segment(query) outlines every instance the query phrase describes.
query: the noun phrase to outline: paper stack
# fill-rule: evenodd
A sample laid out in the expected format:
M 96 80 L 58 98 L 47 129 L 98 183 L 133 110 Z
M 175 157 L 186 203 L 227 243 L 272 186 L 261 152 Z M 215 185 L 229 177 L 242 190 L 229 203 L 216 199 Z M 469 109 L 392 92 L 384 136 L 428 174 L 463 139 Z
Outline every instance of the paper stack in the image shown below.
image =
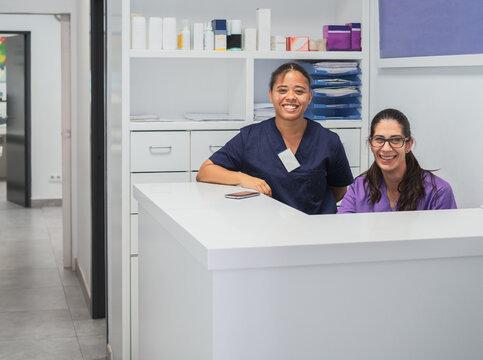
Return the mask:
M 275 116 L 275 111 L 273 107 L 272 103 L 255 103 L 254 106 L 254 121 L 262 121 L 271 118 Z

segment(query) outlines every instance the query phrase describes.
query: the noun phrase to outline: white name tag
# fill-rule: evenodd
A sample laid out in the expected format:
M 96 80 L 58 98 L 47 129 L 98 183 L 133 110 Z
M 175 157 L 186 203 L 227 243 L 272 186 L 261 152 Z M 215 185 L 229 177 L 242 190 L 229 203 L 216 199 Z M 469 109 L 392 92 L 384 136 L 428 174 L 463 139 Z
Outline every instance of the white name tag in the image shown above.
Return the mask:
M 288 147 L 287 149 L 278 154 L 278 155 L 281 160 L 287 171 L 288 172 L 290 172 L 299 167 L 300 167 L 300 165 L 298 161 L 292 152 Z

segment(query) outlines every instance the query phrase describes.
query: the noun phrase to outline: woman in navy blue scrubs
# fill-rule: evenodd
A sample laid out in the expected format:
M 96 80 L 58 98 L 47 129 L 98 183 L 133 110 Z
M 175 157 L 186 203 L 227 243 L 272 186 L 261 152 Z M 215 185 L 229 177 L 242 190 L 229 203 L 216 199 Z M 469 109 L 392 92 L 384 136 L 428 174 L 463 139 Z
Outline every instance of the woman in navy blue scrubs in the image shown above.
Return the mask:
M 203 163 L 198 172 L 197 181 L 241 186 L 258 191 L 308 214 L 336 213 L 336 202 L 342 199 L 353 179 L 346 155 L 338 135 L 323 127 L 317 122 L 304 118 L 303 115 L 312 98 L 309 75 L 302 67 L 295 63 L 288 63 L 281 66 L 273 72 L 270 81 L 269 96 L 275 110 L 276 117 L 242 128 L 235 137 Z

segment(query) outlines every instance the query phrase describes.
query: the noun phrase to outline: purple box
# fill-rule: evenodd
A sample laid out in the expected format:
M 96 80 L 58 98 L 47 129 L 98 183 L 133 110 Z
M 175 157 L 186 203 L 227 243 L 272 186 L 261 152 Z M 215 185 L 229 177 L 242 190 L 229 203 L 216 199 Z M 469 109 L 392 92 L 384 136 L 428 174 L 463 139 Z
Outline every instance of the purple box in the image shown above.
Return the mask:
M 356 51 L 361 51 L 361 24 L 359 23 L 350 23 L 346 24 L 346 25 L 350 26 L 351 30 L 351 50 Z
M 327 42 L 327 51 L 347 50 L 351 50 L 351 30 L 350 26 L 344 25 L 324 25 L 323 28 L 323 37 Z

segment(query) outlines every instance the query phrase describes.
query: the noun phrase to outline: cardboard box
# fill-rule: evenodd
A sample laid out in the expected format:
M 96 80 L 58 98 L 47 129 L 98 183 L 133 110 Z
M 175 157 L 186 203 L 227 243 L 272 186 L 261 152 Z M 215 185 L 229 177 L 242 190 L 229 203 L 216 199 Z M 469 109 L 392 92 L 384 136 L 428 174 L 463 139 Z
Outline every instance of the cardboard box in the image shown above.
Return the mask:
M 260 51 L 270 51 L 271 47 L 271 9 L 256 9 L 257 35 L 257 49 Z
M 226 19 L 215 19 L 213 20 L 212 21 L 212 30 L 215 31 L 227 31 L 227 23 Z
M 256 51 L 257 47 L 257 32 L 255 28 L 245 28 L 244 33 L 244 35 L 242 39 L 243 43 L 243 49 L 246 51 Z
M 344 25 L 325 25 L 323 28 L 323 37 L 327 42 L 327 51 L 344 51 L 351 50 L 351 31 L 350 26 Z
M 271 36 L 271 50 L 274 51 L 286 51 L 286 38 L 282 36 Z
M 347 25 L 350 27 L 351 31 L 351 50 L 356 51 L 361 51 L 361 23 L 349 23 L 345 25 Z
M 294 37 L 287 37 L 286 40 L 286 50 L 289 51 L 309 51 L 309 37 L 305 36 L 298 36 Z
M 214 33 L 214 50 L 219 51 L 223 51 L 227 50 L 227 40 L 226 29 L 225 31 L 221 30 L 215 30 Z

